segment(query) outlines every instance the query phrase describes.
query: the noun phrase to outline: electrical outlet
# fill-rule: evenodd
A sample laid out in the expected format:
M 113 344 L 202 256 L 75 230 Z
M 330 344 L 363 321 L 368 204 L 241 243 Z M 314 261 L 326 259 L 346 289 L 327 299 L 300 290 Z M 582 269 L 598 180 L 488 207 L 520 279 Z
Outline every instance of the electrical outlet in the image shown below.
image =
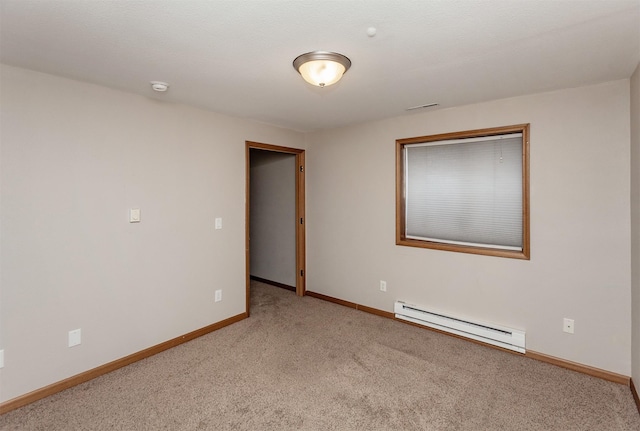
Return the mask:
M 69 331 L 68 336 L 68 347 L 73 347 L 78 345 L 81 344 L 81 329 L 77 329 L 75 330 Z
M 222 301 L 222 290 L 216 290 L 215 293 L 215 302 L 219 302 Z
M 141 220 L 140 209 L 138 208 L 131 208 L 129 214 L 129 222 L 132 223 L 139 223 Z
M 380 282 L 380 291 L 385 292 L 387 291 L 387 282 L 382 280 Z
M 574 332 L 574 321 L 573 319 L 565 318 L 563 320 L 563 331 L 567 333 L 573 334 Z

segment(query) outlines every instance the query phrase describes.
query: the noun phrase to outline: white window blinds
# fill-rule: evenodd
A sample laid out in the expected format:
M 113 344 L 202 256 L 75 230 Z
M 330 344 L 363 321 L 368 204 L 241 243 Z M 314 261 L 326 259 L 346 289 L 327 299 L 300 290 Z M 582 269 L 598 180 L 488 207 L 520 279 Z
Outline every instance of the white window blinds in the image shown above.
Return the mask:
M 406 145 L 404 151 L 406 238 L 444 243 L 485 247 L 509 250 L 522 250 L 523 233 L 522 174 L 523 153 L 522 133 L 495 136 L 431 142 Z

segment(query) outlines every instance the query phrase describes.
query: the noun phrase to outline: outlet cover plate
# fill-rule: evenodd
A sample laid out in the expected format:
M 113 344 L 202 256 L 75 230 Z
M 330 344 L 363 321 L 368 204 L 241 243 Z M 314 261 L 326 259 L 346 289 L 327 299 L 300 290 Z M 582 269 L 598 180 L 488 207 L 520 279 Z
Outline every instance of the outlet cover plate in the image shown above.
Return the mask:
M 81 344 L 81 329 L 77 329 L 75 330 L 69 331 L 68 336 L 68 347 L 73 347 L 78 345 Z
M 141 220 L 141 213 L 139 208 L 132 208 L 131 210 L 130 208 L 130 213 L 129 222 L 132 223 L 139 223 Z

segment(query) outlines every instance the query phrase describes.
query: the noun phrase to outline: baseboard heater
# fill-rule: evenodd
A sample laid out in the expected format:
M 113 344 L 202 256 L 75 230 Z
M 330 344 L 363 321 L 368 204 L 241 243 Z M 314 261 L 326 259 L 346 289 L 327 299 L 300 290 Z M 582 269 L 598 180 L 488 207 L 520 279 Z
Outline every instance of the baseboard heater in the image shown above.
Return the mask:
M 479 322 L 474 322 L 441 313 L 428 310 L 422 307 L 406 303 L 402 301 L 396 301 L 394 308 L 396 318 L 404 320 L 479 341 L 522 353 L 525 353 L 525 332 L 520 330 Z

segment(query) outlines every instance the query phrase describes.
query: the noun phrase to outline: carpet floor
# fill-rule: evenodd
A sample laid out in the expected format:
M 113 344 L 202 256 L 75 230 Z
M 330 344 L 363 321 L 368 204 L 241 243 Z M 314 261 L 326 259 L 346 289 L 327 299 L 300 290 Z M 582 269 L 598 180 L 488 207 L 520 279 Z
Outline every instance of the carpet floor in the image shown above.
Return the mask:
M 293 430 L 581 430 L 607 431 L 640 430 L 640 417 L 628 387 L 566 370 L 558 367 L 316 299 L 296 296 L 293 292 L 252 281 L 252 305 L 250 318 L 1 416 L 0 430 Z

